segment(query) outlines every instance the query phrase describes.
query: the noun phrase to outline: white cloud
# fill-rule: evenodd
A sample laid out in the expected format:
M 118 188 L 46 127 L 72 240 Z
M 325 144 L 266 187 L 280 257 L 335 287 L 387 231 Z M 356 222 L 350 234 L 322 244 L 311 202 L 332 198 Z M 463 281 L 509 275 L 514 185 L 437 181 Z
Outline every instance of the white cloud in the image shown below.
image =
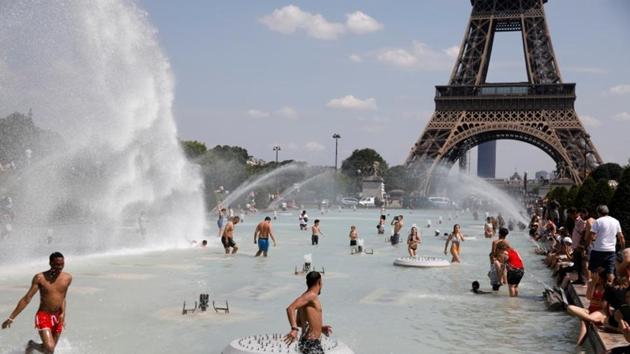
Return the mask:
M 376 101 L 374 98 L 368 98 L 364 100 L 357 98 L 352 95 L 348 95 L 338 98 L 332 99 L 328 102 L 326 106 L 330 108 L 337 109 L 362 110 L 377 110 Z
M 615 115 L 614 114 L 614 119 L 620 121 L 630 121 L 630 112 L 622 112 Z
M 320 143 L 313 141 L 306 143 L 304 147 L 305 150 L 311 152 L 318 152 L 323 151 L 325 150 L 325 146 Z
M 321 14 L 313 14 L 304 11 L 294 5 L 288 5 L 280 9 L 276 9 L 269 15 L 262 17 L 259 21 L 268 27 L 270 30 L 286 34 L 294 33 L 299 30 L 303 30 L 310 36 L 317 39 L 328 40 L 334 40 L 341 34 L 345 32 L 344 24 L 329 22 Z
M 629 94 L 630 92 L 630 84 L 620 84 L 622 85 L 617 85 L 610 88 L 609 87 L 608 93 L 612 94 L 613 95 L 622 95 Z
M 349 30 L 350 31 L 356 34 L 363 34 L 377 31 L 382 30 L 384 26 L 373 18 L 366 14 L 360 11 L 356 11 L 356 12 L 346 15 L 347 17 L 346 25 Z
M 363 59 L 360 55 L 356 54 L 351 54 L 349 57 L 350 60 L 356 63 L 359 63 L 363 61 Z
M 417 62 L 416 57 L 407 51 L 403 49 L 393 49 L 389 50 L 382 51 L 378 56 L 378 60 L 399 66 L 408 67 L 414 66 Z
M 255 109 L 251 109 L 247 111 L 247 113 L 248 115 L 253 118 L 266 118 L 271 116 L 271 113 L 262 111 Z
M 407 49 L 397 48 L 381 50 L 376 56 L 377 60 L 393 65 L 403 67 L 429 71 L 438 70 L 445 70 L 449 68 L 453 65 L 453 55 L 457 55 L 453 46 L 443 50 L 436 50 L 419 41 L 414 41 L 411 48 Z
M 292 120 L 295 120 L 299 118 L 299 116 L 296 110 L 291 107 L 287 106 L 285 106 L 281 108 L 274 112 L 274 116 L 278 116 L 284 118 Z
M 453 46 L 444 50 L 444 51 L 450 58 L 455 59 L 457 58 L 459 54 L 460 48 L 459 46 Z
M 579 117 L 581 121 L 585 126 L 596 127 L 602 126 L 601 125 L 601 121 L 591 116 L 587 115 L 583 115 Z

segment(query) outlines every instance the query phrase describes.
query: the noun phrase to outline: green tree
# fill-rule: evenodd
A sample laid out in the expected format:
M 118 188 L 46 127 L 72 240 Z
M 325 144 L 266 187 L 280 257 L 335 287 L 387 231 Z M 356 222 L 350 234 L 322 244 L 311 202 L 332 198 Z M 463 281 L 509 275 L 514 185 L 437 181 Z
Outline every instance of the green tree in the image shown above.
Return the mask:
M 235 160 L 241 163 L 246 163 L 251 157 L 246 149 L 236 146 L 220 145 L 216 145 L 211 151 L 219 158 L 226 160 Z
M 619 184 L 609 204 L 611 215 L 620 221 L 627 245 L 630 238 L 630 166 L 625 168 L 619 181 Z
M 579 193 L 579 188 L 577 185 L 573 185 L 569 190 L 567 193 L 566 200 L 567 198 L 567 203 L 566 207 L 568 208 L 570 207 L 574 207 L 578 208 L 579 207 L 576 203 L 577 194 Z
M 408 168 L 403 165 L 399 165 L 389 168 L 386 172 L 383 177 L 384 177 L 385 186 L 388 191 L 395 190 L 402 190 L 408 192 L 412 192 L 415 188 L 415 183 Z
M 614 193 L 613 189 L 609 185 L 607 180 L 602 179 L 597 182 L 594 191 L 593 196 L 591 202 L 592 207 L 595 208 L 599 205 L 608 205 L 612 198 Z
M 388 166 L 385 160 L 373 149 L 366 148 L 354 150 L 350 157 L 349 157 L 342 162 L 341 169 L 342 173 L 348 176 L 368 176 L 374 174 L 374 163 L 378 161 L 379 167 L 379 174 L 382 175 L 386 173 L 388 169 Z
M 623 172 L 623 168 L 619 164 L 615 163 L 606 163 L 599 166 L 591 172 L 591 176 L 595 181 L 604 180 L 608 181 L 609 180 L 614 180 L 618 181 L 620 179 Z
M 183 150 L 186 157 L 191 160 L 196 158 L 204 154 L 208 150 L 205 143 L 194 140 L 187 141 L 180 141 Z
M 579 208 L 586 208 L 593 211 L 593 198 L 596 186 L 596 181 L 589 176 L 584 182 L 580 188 L 577 194 L 575 201 L 575 206 Z
M 27 115 L 19 113 L 14 113 L 4 118 L 0 118 L 0 163 L 4 164 L 12 162 L 19 165 L 25 162 L 27 156 L 26 149 L 31 150 L 32 159 L 35 160 L 64 148 L 64 140 L 57 133 L 39 128 L 34 123 L 31 114 Z

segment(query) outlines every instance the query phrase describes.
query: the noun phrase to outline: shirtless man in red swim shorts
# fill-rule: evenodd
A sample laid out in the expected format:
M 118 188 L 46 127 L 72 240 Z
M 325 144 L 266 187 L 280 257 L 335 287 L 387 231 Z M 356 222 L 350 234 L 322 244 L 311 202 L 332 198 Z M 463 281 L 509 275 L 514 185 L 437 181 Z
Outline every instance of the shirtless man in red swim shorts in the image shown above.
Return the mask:
M 25 353 L 29 354 L 36 350 L 40 352 L 50 354 L 54 353 L 55 347 L 63 329 L 65 316 L 66 298 L 67 291 L 72 281 L 72 276 L 68 273 L 62 272 L 64 265 L 64 256 L 58 252 L 50 254 L 50 270 L 36 274 L 33 278 L 31 287 L 23 298 L 18 303 L 16 307 L 7 320 L 2 323 L 2 329 L 9 328 L 16 318 L 26 307 L 35 294 L 40 290 L 40 305 L 35 318 L 35 325 L 39 332 L 42 341 L 41 345 L 31 340 L 28 342 Z

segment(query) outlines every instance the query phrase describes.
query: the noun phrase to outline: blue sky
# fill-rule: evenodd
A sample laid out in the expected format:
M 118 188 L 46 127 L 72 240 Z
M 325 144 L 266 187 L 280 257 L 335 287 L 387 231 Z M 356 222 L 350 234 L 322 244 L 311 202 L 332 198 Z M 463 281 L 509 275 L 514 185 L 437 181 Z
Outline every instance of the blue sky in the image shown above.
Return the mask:
M 454 60 L 452 52 L 461 42 L 471 8 L 469 0 L 377 1 L 177 1 L 141 0 L 138 5 L 145 9 L 171 62 L 176 79 L 175 112 L 180 137 L 204 141 L 209 146 L 224 144 L 244 146 L 254 156 L 267 160 L 274 159 L 273 144 L 281 145 L 280 158 L 302 160 L 315 164 L 333 165 L 334 157 L 333 133 L 341 133 L 340 156 L 345 159 L 355 148 L 371 147 L 380 152 L 390 165 L 402 163 L 433 112 L 434 86 L 447 83 Z M 576 109 L 605 160 L 626 163 L 630 155 L 630 29 L 630 2 L 623 0 L 551 0 L 545 5 L 554 47 L 564 81 L 578 83 Z M 519 33 L 500 33 L 496 36 L 488 81 L 521 81 L 526 79 Z M 499 141 L 497 174 L 507 176 L 517 168 L 520 172 L 554 168 L 554 163 L 542 152 L 521 142 Z

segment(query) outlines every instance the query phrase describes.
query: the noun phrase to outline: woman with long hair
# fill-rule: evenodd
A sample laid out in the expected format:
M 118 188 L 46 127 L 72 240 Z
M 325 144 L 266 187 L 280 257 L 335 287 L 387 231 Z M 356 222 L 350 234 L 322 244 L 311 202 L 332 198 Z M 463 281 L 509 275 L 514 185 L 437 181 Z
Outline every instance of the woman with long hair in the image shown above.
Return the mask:
M 464 241 L 464 237 L 461 231 L 460 225 L 455 223 L 453 231 L 448 237 L 444 249 L 444 253 L 446 256 L 448 246 L 450 241 L 451 245 L 450 252 L 452 256 L 452 263 L 456 262 L 459 263 L 461 262 L 460 255 L 460 243 Z

